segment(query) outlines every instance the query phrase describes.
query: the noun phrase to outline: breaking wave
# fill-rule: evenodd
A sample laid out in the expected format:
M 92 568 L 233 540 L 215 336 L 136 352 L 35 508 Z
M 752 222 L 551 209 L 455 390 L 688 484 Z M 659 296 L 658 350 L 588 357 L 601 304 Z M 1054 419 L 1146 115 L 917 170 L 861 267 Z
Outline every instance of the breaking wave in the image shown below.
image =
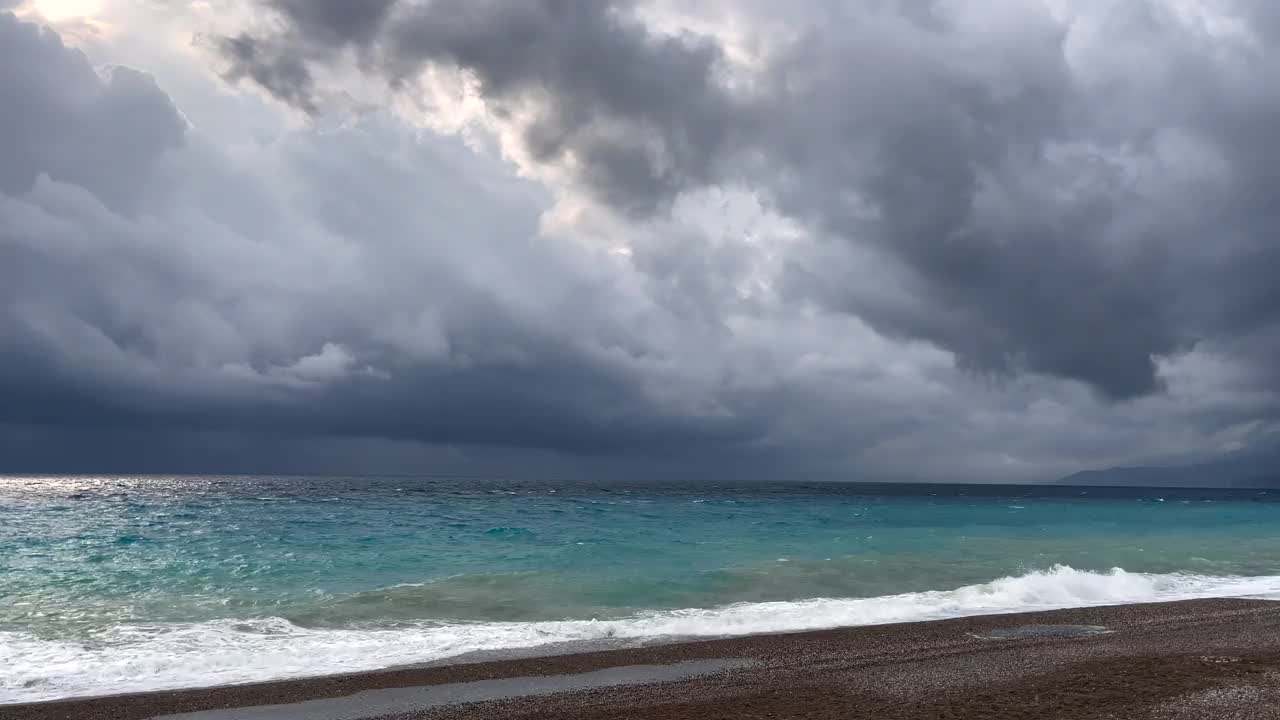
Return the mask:
M 388 627 L 309 628 L 278 617 L 183 624 L 125 625 L 103 630 L 78 641 L 48 639 L 18 632 L 0 632 L 0 703 L 27 702 L 65 697 L 228 684 L 355 671 L 439 660 L 475 651 L 527 648 L 562 642 L 604 640 L 731 636 L 878 624 L 1049 609 L 1215 597 L 1280 596 L 1280 577 L 1219 577 L 1185 574 L 1142 574 L 1116 569 L 1100 574 L 1061 566 L 954 589 L 865 598 L 823 598 L 785 602 L 746 603 L 714 608 L 648 612 L 620 619 L 525 622 L 400 622 Z

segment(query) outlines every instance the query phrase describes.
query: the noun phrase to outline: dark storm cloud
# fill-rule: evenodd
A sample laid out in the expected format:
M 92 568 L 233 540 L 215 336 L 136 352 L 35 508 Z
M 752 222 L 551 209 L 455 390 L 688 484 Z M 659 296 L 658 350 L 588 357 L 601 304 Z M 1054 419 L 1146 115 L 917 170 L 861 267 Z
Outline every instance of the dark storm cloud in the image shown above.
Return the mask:
M 0 114 L 0 469 L 57 467 L 60 447 L 84 448 L 77 469 L 360 471 L 483 465 L 486 472 L 636 476 L 1039 480 L 1093 466 L 1172 458 L 1191 461 L 1271 440 L 1280 418 L 1275 227 L 1280 160 L 1268 139 L 1276 117 L 1269 6 L 1239 4 L 1247 35 L 1208 36 L 1205 27 L 1141 2 L 1063 19 L 1027 2 L 732 3 L 628 2 L 274 2 L 262 16 L 214 41 L 226 78 L 252 83 L 313 116 L 300 126 L 254 93 L 221 93 L 215 79 L 160 73 L 193 122 L 145 72 L 97 67 L 50 32 L 0 14 L 0 95 L 21 101 Z M 416 112 L 463 111 L 433 93 L 437 70 L 483 99 L 479 132 L 462 138 L 423 131 L 405 121 Z M 366 104 L 372 80 L 393 94 L 404 117 L 374 107 L 353 118 L 326 112 L 347 91 Z M 148 37 L 142 21 L 122 31 Z
M 314 97 L 315 87 L 310 71 L 302 59 L 267 42 L 243 34 L 235 37 L 220 38 L 216 43 L 219 50 L 229 61 L 231 65 L 222 74 L 230 81 L 251 80 L 278 98 L 310 114 L 318 113 L 318 108 Z
M 315 83 L 307 61 L 328 59 L 346 47 L 357 47 L 370 41 L 381 26 L 395 0 L 271 0 L 270 7 L 287 21 L 292 31 L 281 37 L 261 38 L 243 33 L 235 36 L 214 38 L 213 45 L 230 63 L 222 74 L 230 81 L 250 80 L 288 104 L 313 115 L 318 112 Z
M 335 44 L 367 41 L 379 30 L 395 0 L 270 0 L 270 5 L 290 20 L 303 35 L 322 43 Z
M 781 20 L 795 36 L 770 56 L 746 91 L 723 81 L 732 70 L 718 38 L 657 34 L 635 18 L 633 3 L 435 1 L 392 8 L 380 4 L 336 18 L 296 20 L 288 31 L 300 58 L 328 37 L 377 59 L 386 80 L 412 94 L 410 78 L 426 65 L 457 66 L 476 76 L 484 97 L 498 112 L 514 116 L 526 150 L 537 162 L 567 169 L 587 192 L 628 213 L 662 211 L 677 194 L 705 184 L 740 183 L 764 192 L 783 211 L 842 241 L 873 249 L 897 288 L 869 287 L 796 257 L 791 292 L 858 315 L 890 335 L 927 339 L 956 353 L 960 363 L 980 371 L 1041 373 L 1084 381 L 1113 399 L 1133 398 L 1158 391 L 1156 359 L 1205 343 L 1228 342 L 1237 330 L 1271 333 L 1278 315 L 1276 284 L 1267 278 L 1278 260 L 1273 232 L 1280 163 L 1265 134 L 1278 118 L 1267 88 L 1275 79 L 1276 13 L 1261 2 L 1226 3 L 1222 9 L 1258 35 L 1256 42 L 1208 34 L 1208 25 L 1182 19 L 1165 3 L 1137 2 L 1082 10 L 1064 22 L 1039 3 L 823 2 L 789 9 Z M 747 5 L 769 21 L 776 10 Z M 1186 165 L 1204 159 L 1222 171 Z
M 612 271 L 569 249 L 531 241 L 542 199 L 532 186 L 495 169 L 456 141 L 422 138 L 411 130 L 372 120 L 362 126 L 295 133 L 248 156 L 257 166 L 188 141 L 186 121 L 150 76 L 122 67 L 97 72 L 80 51 L 64 46 L 55 33 L 0 14 L 0 91 L 23 111 L 0 113 L 0 335 L 0 423 L 65 428 L 70 438 L 94 428 L 144 428 L 183 447 L 182 432 L 284 433 L 559 451 L 578 455 L 687 454 L 750 444 L 764 432 L 759 398 L 721 397 L 666 355 L 685 351 L 649 341 L 643 330 L 663 314 L 642 297 L 615 295 Z
M 389 2 L 344 3 L 340 12 L 329 10 L 330 3 L 269 2 L 290 25 L 283 34 L 256 39 L 246 36 L 222 40 L 224 54 L 234 62 L 235 75 L 253 78 L 278 98 L 310 112 L 314 110 L 308 60 L 331 57 L 348 46 L 377 67 L 392 85 L 407 85 L 426 62 L 452 63 L 472 72 L 496 112 L 504 114 L 534 113 L 521 130 L 527 151 L 541 163 L 574 163 L 582 186 L 614 206 L 633 212 L 652 212 L 666 205 L 681 189 L 710 180 L 719 150 L 732 142 L 738 114 L 733 101 L 716 87 L 715 75 L 721 55 L 718 45 L 693 36 L 659 37 L 624 12 L 627 3 L 558 0 L 514 4 L 499 0 L 440 0 L 427 4 L 393 8 Z
M 474 73 L 484 94 L 507 113 L 531 106 L 535 114 L 523 129 L 527 150 L 540 162 L 576 162 L 582 184 L 613 205 L 629 211 L 650 211 L 662 206 L 684 187 L 709 180 L 716 155 L 733 138 L 734 104 L 716 88 L 714 76 L 720 56 L 717 44 L 691 37 L 658 37 L 622 13 L 618 3 L 565 0 L 515 4 L 498 0 L 444 0 L 406 10 L 390 28 L 382 57 L 394 80 L 401 83 L 425 62 L 451 62 Z
M 1041 160 L 1053 143 L 1069 141 L 1070 82 L 1062 53 L 1062 32 L 1030 13 L 1019 37 L 991 36 L 992 51 L 963 48 L 963 31 L 939 16 L 890 18 L 799 44 L 773 68 L 778 107 L 805 108 L 791 126 L 764 140 L 795 181 L 777 189 L 778 202 L 838 237 L 879 246 L 898 265 L 910 303 L 882 303 L 833 276 L 819 276 L 815 287 L 796 287 L 799 294 L 820 290 L 819 299 L 858 314 L 890 333 L 926 338 L 957 352 L 961 361 L 978 369 L 1027 370 L 1084 380 L 1113 397 L 1131 397 L 1155 390 L 1154 356 L 1176 350 L 1180 338 L 1165 322 L 1159 279 L 1144 256 L 1118 262 L 1106 256 L 1106 234 L 1119 209 L 1133 200 L 1120 182 L 1087 167 L 1064 170 L 1085 186 L 1075 196 L 1049 200 L 1030 188 L 1058 181 Z M 1002 52 L 1016 65 L 987 78 L 987 69 L 964 66 Z M 875 68 L 876 78 L 846 76 L 839 68 Z
M 0 191 L 12 194 L 28 190 L 40 174 L 86 187 L 117 209 L 130 209 L 146 186 L 148 169 L 159 154 L 182 144 L 187 125 L 166 94 L 159 89 L 151 76 L 123 67 L 110 68 L 102 79 L 81 52 L 66 48 L 57 33 L 17 19 L 14 15 L 0 12 L 0 96 L 5 97 L 5 110 L 0 113 L 0 136 L 4 143 L 0 166 Z

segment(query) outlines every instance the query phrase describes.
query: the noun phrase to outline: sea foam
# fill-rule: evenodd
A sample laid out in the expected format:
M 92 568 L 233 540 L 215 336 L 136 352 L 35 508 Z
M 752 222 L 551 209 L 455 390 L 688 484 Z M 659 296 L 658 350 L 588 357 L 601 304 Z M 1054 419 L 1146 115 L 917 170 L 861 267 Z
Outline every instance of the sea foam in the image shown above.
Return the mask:
M 23 633 L 0 632 L 0 704 L 79 696 L 228 684 L 355 671 L 439 660 L 475 651 L 527 648 L 568 641 L 730 636 L 867 625 L 1047 609 L 1213 597 L 1280 596 L 1280 577 L 1216 577 L 1186 574 L 1142 574 L 1116 569 L 1103 574 L 1059 566 L 955 589 L 866 598 L 821 598 L 790 602 L 744 603 L 715 608 L 649 612 L 621 619 L 542 622 L 434 623 L 400 623 L 394 627 L 306 628 L 277 617 L 184 624 L 125 625 L 106 629 L 80 642 L 44 639 Z

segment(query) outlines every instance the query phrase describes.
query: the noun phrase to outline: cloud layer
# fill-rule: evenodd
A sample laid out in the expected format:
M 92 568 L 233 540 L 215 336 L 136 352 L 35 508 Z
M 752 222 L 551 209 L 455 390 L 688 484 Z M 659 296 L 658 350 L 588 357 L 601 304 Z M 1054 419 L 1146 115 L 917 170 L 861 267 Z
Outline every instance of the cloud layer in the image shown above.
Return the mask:
M 169 466 L 218 464 L 190 438 L 217 434 L 250 466 L 265 434 L 293 444 L 351 443 L 352 469 L 445 464 L 451 451 L 495 471 L 929 479 L 1039 479 L 1108 463 L 1202 458 L 1274 441 L 1280 343 L 1280 242 L 1274 238 L 1280 162 L 1268 139 L 1280 108 L 1273 87 L 1280 17 L 1263 2 L 821 2 L 785 13 L 771 3 L 382 0 L 365 3 L 273 1 L 247 5 L 222 26 L 184 15 L 197 51 L 183 57 L 226 81 L 196 86 L 202 113 L 182 108 L 144 68 L 102 67 L 35 23 L 0 14 L 0 93 L 22 100 L 0 120 L 0 346 L 1 447 L 44 447 L 109 426 L 140 446 L 111 460 L 145 465 L 148 451 L 129 428 L 155 428 Z M 249 103 L 271 130 L 246 136 L 203 103 Z M 255 88 L 301 112 L 294 116 L 243 93 Z M 56 451 L 9 452 L 38 467 Z

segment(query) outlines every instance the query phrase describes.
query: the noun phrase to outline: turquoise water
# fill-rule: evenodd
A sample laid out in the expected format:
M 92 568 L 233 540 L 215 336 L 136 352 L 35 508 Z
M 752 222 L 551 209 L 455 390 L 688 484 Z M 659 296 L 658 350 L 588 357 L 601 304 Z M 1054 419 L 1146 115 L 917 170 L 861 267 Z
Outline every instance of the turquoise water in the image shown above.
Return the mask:
M 0 478 L 0 662 L 12 671 L 0 677 L 0 702 L 306 675 L 435 660 L 475 650 L 533 646 L 558 641 L 727 635 L 1058 607 L 1220 595 L 1270 595 L 1280 592 L 1280 507 L 1266 492 L 887 486 L 620 487 L 604 485 L 520 485 L 468 479 L 380 478 L 111 478 Z

